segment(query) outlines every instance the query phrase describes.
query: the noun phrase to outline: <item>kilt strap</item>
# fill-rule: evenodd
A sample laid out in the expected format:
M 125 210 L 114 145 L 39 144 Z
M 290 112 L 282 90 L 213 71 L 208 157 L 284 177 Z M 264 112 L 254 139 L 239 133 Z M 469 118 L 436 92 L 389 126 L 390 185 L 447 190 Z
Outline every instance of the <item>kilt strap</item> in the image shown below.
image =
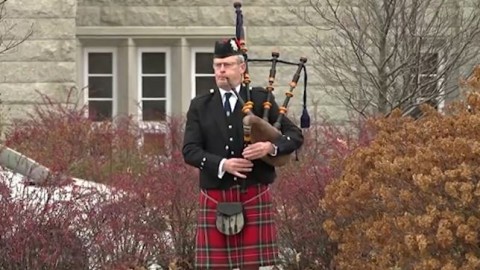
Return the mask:
M 265 190 L 253 197 L 243 202 L 244 205 L 260 197 L 271 189 L 268 186 Z M 218 204 L 218 201 L 213 198 L 209 195 L 202 189 L 201 192 L 206 198 L 210 200 L 216 204 Z

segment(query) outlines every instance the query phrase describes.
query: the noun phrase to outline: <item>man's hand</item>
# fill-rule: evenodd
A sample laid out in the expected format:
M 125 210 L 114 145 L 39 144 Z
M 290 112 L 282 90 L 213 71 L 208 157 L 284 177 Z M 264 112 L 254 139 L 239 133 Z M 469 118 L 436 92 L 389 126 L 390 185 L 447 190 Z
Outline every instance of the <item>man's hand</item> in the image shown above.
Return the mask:
M 244 150 L 242 154 L 245 159 L 252 160 L 258 159 L 263 157 L 270 153 L 273 153 L 274 149 L 274 148 L 272 143 L 267 141 L 268 142 L 259 142 L 252 144 L 248 145 Z
M 242 173 L 250 172 L 252 171 L 253 163 L 249 160 L 241 158 L 229 158 L 231 159 L 227 159 L 223 165 L 223 170 L 235 176 L 242 178 L 246 178 L 247 176 Z

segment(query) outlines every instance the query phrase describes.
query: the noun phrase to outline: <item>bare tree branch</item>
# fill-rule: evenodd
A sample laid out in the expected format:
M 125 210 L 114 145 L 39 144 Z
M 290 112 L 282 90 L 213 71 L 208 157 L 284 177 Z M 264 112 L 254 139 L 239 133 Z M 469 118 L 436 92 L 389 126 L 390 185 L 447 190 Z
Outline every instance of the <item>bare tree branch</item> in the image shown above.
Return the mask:
M 314 50 L 316 58 L 312 66 L 329 87 L 326 91 L 347 106 L 363 115 L 380 113 L 386 115 L 395 108 L 399 108 L 406 112 L 424 102 L 437 106 L 448 95 L 457 89 L 459 85 L 448 83 L 457 77 L 458 70 L 474 56 L 478 55 L 480 47 L 475 44 L 480 38 L 480 16 L 479 7 L 467 9 L 460 5 L 464 2 L 453 0 L 364 0 L 360 1 L 334 0 L 305 0 L 307 4 L 292 11 L 315 30 L 315 34 L 307 37 Z
M 31 36 L 33 32 L 32 27 L 23 35 L 19 36 L 15 34 L 15 30 L 16 25 L 9 23 L 6 19 L 6 4 L 8 0 L 0 0 L 0 54 L 3 54 L 12 49 L 18 46 L 25 41 Z

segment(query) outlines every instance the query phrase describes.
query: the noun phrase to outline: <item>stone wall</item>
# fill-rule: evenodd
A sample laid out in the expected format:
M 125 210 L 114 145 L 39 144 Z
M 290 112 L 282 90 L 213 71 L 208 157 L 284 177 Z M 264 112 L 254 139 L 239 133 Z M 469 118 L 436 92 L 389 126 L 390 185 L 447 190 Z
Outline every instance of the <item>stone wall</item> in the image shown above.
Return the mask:
M 7 1 L 4 11 L 0 20 L 0 37 L 5 39 L 5 42 L 18 41 L 31 34 L 26 40 L 13 49 L 0 54 L 0 99 L 3 103 L 2 112 L 6 121 L 16 117 L 24 117 L 33 109 L 33 105 L 40 102 L 41 98 L 37 91 L 62 100 L 70 89 L 75 83 L 75 32 L 76 0 L 38 0 L 34 1 L 20 0 Z

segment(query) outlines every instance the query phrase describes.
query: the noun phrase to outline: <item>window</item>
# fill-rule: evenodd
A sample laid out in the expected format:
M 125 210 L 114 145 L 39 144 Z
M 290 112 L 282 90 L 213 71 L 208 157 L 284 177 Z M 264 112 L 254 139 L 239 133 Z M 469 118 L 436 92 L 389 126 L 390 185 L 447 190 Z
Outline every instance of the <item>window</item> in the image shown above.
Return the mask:
M 85 73 L 85 81 L 87 85 L 86 98 L 88 117 L 95 121 L 102 121 L 111 119 L 116 112 L 116 105 L 115 101 L 116 93 L 116 53 L 114 48 L 109 48 L 97 49 L 93 48 L 91 49 L 87 49 L 85 55 Z
M 216 87 L 214 76 L 213 63 L 213 56 L 212 49 L 204 48 L 196 48 L 192 50 L 192 89 L 194 89 L 192 93 L 193 97 L 200 95 L 206 94 L 212 88 Z
M 421 99 L 428 100 L 431 105 L 439 109 L 438 102 L 443 100 L 442 93 L 442 84 L 443 80 L 439 77 L 440 65 L 440 60 L 438 51 L 433 53 L 425 53 L 421 55 L 419 63 L 419 69 L 417 83 L 417 88 L 420 93 L 418 96 L 417 101 L 421 101 Z
M 89 91 L 85 91 L 84 104 L 88 104 L 88 116 L 97 121 L 113 119 L 119 116 L 132 116 L 138 123 L 141 134 L 140 144 L 156 145 L 160 148 L 168 150 L 178 136 L 169 134 L 171 124 L 170 117 L 184 116 L 193 97 L 208 91 L 215 85 L 213 67 L 213 47 L 215 40 L 232 35 L 235 31 L 235 27 L 182 27 L 160 26 L 156 27 L 102 26 L 80 26 L 75 29 L 80 49 L 78 56 L 79 65 L 78 82 L 83 87 L 89 86 Z M 154 153 L 161 153 L 156 149 Z
M 167 126 L 165 122 L 169 113 L 170 79 L 170 54 L 168 48 L 138 48 L 138 75 L 139 113 L 138 111 L 140 125 L 142 132 L 141 144 L 148 146 L 147 148 L 154 154 L 166 154 L 167 148 L 166 139 L 166 132 Z
M 139 80 L 138 78 L 139 85 L 139 117 L 141 121 L 156 121 L 158 122 L 165 121 L 169 110 L 167 110 L 169 90 L 169 61 L 167 61 L 169 58 L 168 50 L 164 49 L 155 49 L 139 48 Z
M 437 91 L 437 83 L 438 77 L 437 79 L 438 69 L 438 53 L 427 53 L 422 55 L 420 59 L 418 79 L 418 84 L 421 91 L 425 93 L 425 95 L 430 95 Z

